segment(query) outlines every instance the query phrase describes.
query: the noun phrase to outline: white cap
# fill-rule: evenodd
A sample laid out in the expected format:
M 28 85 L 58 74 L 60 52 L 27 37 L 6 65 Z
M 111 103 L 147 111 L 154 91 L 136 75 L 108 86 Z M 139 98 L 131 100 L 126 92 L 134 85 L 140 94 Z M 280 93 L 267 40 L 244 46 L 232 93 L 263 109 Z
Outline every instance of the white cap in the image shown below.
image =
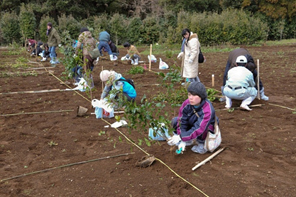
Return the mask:
M 243 55 L 239 56 L 238 56 L 236 60 L 236 63 L 247 63 L 247 58 Z
M 101 70 L 100 77 L 100 78 L 103 82 L 107 81 L 110 75 L 111 74 L 109 70 L 103 70 L 102 72 Z

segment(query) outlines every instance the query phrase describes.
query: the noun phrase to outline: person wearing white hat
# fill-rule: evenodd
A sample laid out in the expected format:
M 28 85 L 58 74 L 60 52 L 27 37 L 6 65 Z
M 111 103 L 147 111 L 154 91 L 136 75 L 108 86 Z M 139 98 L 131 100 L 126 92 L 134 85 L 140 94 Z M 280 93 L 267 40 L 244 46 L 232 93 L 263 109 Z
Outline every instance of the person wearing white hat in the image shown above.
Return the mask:
M 240 106 L 241 108 L 249 111 L 252 110 L 248 107 L 255 98 L 256 98 L 257 92 L 256 88 L 255 87 L 255 81 L 254 81 L 252 72 L 247 68 L 246 69 L 247 63 L 247 58 L 243 55 L 237 57 L 236 62 L 236 66 L 230 69 L 227 74 L 227 80 L 223 90 L 226 99 L 226 103 L 225 107 L 228 109 L 231 108 L 232 104 L 232 99 L 238 100 L 242 100 L 242 102 Z
M 134 101 L 137 95 L 136 91 L 132 84 L 131 84 L 119 73 L 114 72 L 116 71 L 110 70 L 112 71 L 107 70 L 103 70 L 100 74 L 100 78 L 105 84 L 104 90 L 103 91 L 101 95 L 101 99 L 103 99 L 107 97 L 108 96 L 112 99 L 117 99 L 118 97 L 118 95 L 112 94 L 109 95 L 109 94 L 112 89 L 121 90 L 122 90 L 123 95 L 127 98 L 128 101 Z
M 228 58 L 224 73 L 223 80 L 223 86 L 221 86 L 222 93 L 224 96 L 223 91 L 227 78 L 227 74 L 230 69 L 236 66 L 236 61 L 237 57 L 242 55 L 246 57 L 247 61 L 247 64 L 251 67 L 255 66 L 255 69 L 252 70 L 253 76 L 255 83 L 257 83 L 257 82 L 256 79 L 258 74 L 257 73 L 256 66 L 253 58 L 247 49 L 243 48 L 237 48 L 230 52 Z M 270 98 L 266 96 L 264 92 L 264 89 L 262 81 L 259 78 L 259 84 L 260 98 L 263 100 L 268 101 L 269 99 Z M 225 99 L 223 96 L 221 99 L 220 97 L 220 101 L 225 101 Z M 257 88 L 257 84 L 255 86 L 256 90 Z M 247 67 L 248 69 L 248 66 Z

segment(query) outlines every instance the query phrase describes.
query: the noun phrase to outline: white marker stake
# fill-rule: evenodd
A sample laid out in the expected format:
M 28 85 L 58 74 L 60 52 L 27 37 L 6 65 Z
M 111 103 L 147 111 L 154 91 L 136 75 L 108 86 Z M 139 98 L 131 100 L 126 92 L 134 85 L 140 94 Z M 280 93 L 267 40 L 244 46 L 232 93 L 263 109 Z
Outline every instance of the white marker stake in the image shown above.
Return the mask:
M 212 74 L 212 87 L 214 87 L 214 74 Z
M 203 165 L 207 162 L 209 161 L 217 155 L 224 150 L 225 146 L 224 148 L 222 148 L 217 151 L 207 158 L 200 163 L 196 165 L 196 166 L 192 168 L 192 172 L 193 171 L 202 165 Z
M 260 91 L 259 76 L 259 59 L 257 59 L 257 97 L 260 101 Z

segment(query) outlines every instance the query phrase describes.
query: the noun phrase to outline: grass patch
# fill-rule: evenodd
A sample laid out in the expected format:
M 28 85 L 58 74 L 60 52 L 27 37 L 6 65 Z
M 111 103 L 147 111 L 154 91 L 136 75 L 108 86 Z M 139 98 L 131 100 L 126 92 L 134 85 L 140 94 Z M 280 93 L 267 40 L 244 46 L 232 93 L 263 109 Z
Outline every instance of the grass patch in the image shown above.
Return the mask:
M 282 39 L 284 40 L 276 41 L 268 41 L 267 40 L 266 45 L 271 46 L 285 45 L 294 44 L 296 43 L 296 39 Z

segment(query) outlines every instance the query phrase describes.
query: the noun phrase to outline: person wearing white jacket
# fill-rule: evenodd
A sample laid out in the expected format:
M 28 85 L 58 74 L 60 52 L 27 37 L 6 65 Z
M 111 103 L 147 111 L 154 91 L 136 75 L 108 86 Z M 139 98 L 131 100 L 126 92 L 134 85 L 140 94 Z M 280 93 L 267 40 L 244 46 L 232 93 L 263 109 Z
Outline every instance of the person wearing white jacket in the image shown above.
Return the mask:
M 176 57 L 179 59 L 184 58 L 184 63 L 182 75 L 185 79 L 186 77 L 187 82 L 193 82 L 195 81 L 200 82 L 200 80 L 198 76 L 198 58 L 200 47 L 200 42 L 199 42 L 197 34 L 195 33 L 190 32 L 190 30 L 186 28 L 187 29 L 183 29 L 182 33 L 182 37 L 185 39 L 184 44 L 184 52 L 180 52 L 178 56 Z
M 242 56 L 237 57 L 236 62 L 236 66 L 230 69 L 227 74 L 227 79 L 223 92 L 225 95 L 226 101 L 226 105 L 224 106 L 228 109 L 231 108 L 232 103 L 231 99 L 239 100 L 243 100 L 240 106 L 241 108 L 249 111 L 252 110 L 248 107 L 255 98 L 256 98 L 257 92 L 256 88 L 255 87 L 255 81 L 254 81 L 252 72 L 248 69 L 246 68 L 247 62 L 247 61 L 246 57 L 242 55 Z

